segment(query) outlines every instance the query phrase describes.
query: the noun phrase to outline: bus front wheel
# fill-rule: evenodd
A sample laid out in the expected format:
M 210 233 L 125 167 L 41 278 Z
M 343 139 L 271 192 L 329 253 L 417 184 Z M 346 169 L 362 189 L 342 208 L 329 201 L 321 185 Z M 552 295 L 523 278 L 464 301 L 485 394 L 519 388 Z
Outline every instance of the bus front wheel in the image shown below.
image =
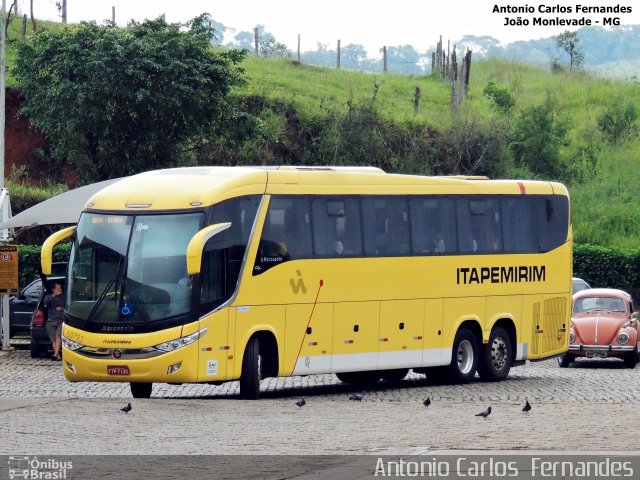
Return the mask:
M 482 380 L 487 381 L 498 381 L 507 377 L 513 362 L 513 352 L 510 335 L 503 327 L 495 327 L 491 333 L 488 344 L 482 346 L 480 353 L 478 368 L 478 373 Z
M 248 343 L 243 357 L 242 366 L 242 370 L 240 380 L 240 395 L 242 399 L 255 400 L 259 398 L 260 386 L 260 381 L 262 377 L 262 358 L 260 354 L 260 343 L 258 337 L 253 337 Z
M 469 330 L 465 328 L 460 328 L 455 337 L 453 347 L 451 363 L 448 368 L 448 377 L 454 383 L 467 383 L 471 381 L 475 375 L 478 363 L 478 348 L 476 336 Z
M 152 383 L 135 383 L 130 383 L 130 387 L 133 398 L 150 398 L 152 390 Z

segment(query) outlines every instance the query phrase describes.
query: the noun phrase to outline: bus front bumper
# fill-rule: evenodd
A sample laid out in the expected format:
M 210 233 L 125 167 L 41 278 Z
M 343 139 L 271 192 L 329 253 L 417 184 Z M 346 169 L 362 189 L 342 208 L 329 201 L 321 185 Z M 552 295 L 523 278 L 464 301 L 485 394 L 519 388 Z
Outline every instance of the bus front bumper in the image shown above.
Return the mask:
M 82 351 L 74 351 L 63 347 L 63 365 L 65 377 L 70 381 L 125 382 L 146 382 L 185 383 L 197 381 L 197 372 L 195 368 L 188 368 L 189 348 L 182 349 L 171 352 L 162 352 L 152 356 L 142 357 L 127 356 L 126 353 L 118 352 L 109 356 L 95 356 Z

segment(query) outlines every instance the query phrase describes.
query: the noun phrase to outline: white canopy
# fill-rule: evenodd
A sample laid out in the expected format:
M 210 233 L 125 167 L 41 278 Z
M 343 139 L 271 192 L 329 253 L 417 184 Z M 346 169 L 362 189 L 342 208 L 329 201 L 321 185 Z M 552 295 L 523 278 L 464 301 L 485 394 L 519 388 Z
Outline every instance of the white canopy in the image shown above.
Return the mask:
M 62 193 L 25 210 L 0 225 L 0 230 L 10 228 L 28 228 L 42 225 L 63 224 L 74 224 L 78 221 L 81 211 L 89 199 L 96 193 L 107 186 L 122 179 L 117 178 L 88 185 Z

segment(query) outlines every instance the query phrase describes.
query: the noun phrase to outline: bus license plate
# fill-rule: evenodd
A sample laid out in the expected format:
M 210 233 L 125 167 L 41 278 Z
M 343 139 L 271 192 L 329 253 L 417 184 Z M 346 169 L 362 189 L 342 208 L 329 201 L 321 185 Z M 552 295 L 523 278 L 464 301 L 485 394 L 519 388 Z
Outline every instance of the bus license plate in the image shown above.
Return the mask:
M 117 366 L 107 366 L 107 373 L 110 375 L 129 375 L 130 373 L 129 367 L 125 365 L 121 365 Z

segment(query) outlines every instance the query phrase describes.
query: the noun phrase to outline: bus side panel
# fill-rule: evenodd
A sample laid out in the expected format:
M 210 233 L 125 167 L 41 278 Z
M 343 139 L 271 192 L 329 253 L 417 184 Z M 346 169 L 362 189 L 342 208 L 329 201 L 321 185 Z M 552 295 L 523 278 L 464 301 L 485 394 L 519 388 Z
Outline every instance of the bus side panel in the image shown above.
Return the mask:
M 330 373 L 332 366 L 332 352 L 333 304 L 328 304 L 311 304 L 295 304 L 286 306 L 286 320 L 284 368 L 282 372 L 282 376 Z
M 424 302 L 420 300 L 398 300 L 394 301 L 381 301 L 379 343 L 378 366 L 379 370 L 417 367 L 422 364 L 422 353 L 424 333 Z
M 547 357 L 554 354 L 561 353 L 567 350 L 568 346 L 569 325 L 568 320 L 568 313 L 571 308 L 571 297 L 568 295 L 545 295 L 543 301 L 543 332 L 539 334 L 540 337 L 539 352 L 542 357 Z
M 451 347 L 447 348 L 443 348 L 443 329 L 444 301 L 441 297 L 436 299 L 428 299 L 424 301 L 425 311 L 424 339 L 422 361 L 421 366 L 426 367 L 442 365 L 449 362 L 451 357 Z
M 229 357 L 230 353 L 230 346 L 228 340 L 229 309 L 225 308 L 199 321 L 199 328 L 208 327 L 207 333 L 199 339 L 198 381 L 202 381 L 226 380 L 230 361 Z
M 542 326 L 542 295 L 528 295 L 523 297 L 522 318 L 522 337 L 521 341 L 524 348 L 521 359 L 516 355 L 517 360 L 535 359 L 540 357 L 540 338 Z
M 334 304 L 333 351 L 334 355 L 332 367 L 332 372 L 342 372 L 376 370 L 377 364 L 379 335 L 379 323 L 380 301 L 371 301 L 369 302 L 347 302 Z
M 475 321 L 479 326 L 483 327 L 485 323 L 484 313 L 486 308 L 486 297 L 461 297 L 459 298 L 446 298 L 444 302 L 443 344 L 449 349 L 449 356 L 447 357 L 450 361 L 450 354 L 456 334 L 462 322 L 469 320 Z M 488 338 L 489 333 L 485 332 Z M 479 343 L 483 340 L 479 338 Z
M 515 327 L 517 339 L 511 339 L 517 343 L 516 351 L 520 351 L 521 334 L 522 324 L 522 297 L 519 295 L 513 295 L 511 296 L 495 296 L 487 297 L 486 306 L 486 312 L 485 316 L 486 322 L 483 326 L 483 330 L 487 336 L 489 335 L 493 327 L 498 320 L 505 319 L 509 319 Z
M 285 330 L 285 309 L 284 305 L 261 305 L 259 306 L 240 306 L 236 308 L 235 324 L 234 328 L 235 332 L 234 353 L 235 360 L 233 370 L 233 378 L 237 379 L 240 378 L 242 367 L 242 361 L 248 341 L 254 333 L 263 331 L 272 332 L 278 344 L 279 368 L 282 372 L 284 351 L 282 339 L 284 338 Z

